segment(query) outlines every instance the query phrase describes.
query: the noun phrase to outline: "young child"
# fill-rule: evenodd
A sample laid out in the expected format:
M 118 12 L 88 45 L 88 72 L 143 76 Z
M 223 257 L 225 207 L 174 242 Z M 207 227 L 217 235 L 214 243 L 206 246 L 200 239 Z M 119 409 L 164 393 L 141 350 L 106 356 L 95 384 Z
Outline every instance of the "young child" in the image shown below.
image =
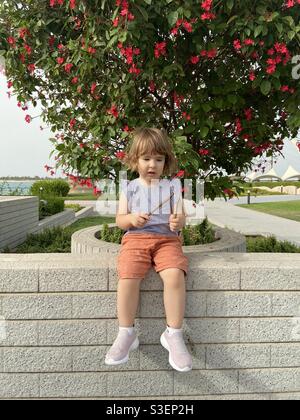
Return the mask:
M 169 353 L 169 364 L 178 371 L 186 372 L 192 369 L 192 359 L 184 342 L 182 328 L 185 309 L 186 290 L 185 285 L 185 277 L 188 271 L 188 258 L 183 254 L 182 245 L 181 229 L 185 226 L 186 219 L 183 207 L 181 182 L 177 177 L 170 181 L 161 177 L 177 174 L 178 169 L 171 142 L 165 130 L 150 128 L 141 128 L 134 131 L 133 141 L 124 161 L 127 167 L 132 171 L 139 173 L 139 178 L 124 184 L 121 190 L 118 213 L 116 220 L 117 225 L 126 232 L 122 239 L 122 245 L 118 260 L 117 268 L 119 277 L 117 299 L 117 309 L 119 325 L 119 334 L 106 356 L 105 361 L 106 365 L 118 365 L 128 361 L 130 351 L 138 348 L 139 342 L 134 327 L 134 323 L 139 300 L 140 284 L 152 265 L 162 279 L 164 286 L 164 303 L 167 321 L 167 326 L 160 339 L 162 345 Z

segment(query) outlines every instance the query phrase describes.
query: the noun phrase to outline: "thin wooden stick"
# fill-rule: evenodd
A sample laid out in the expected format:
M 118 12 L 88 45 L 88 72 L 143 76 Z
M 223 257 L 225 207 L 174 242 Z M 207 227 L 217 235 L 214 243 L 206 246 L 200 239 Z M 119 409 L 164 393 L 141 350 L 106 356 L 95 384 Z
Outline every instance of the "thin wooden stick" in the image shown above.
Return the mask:
M 152 216 L 154 212 L 158 210 L 163 207 L 163 205 L 170 201 L 175 194 L 174 190 L 174 186 L 171 187 L 172 192 L 169 198 L 167 199 L 159 205 L 149 213 L 149 216 Z M 175 203 L 175 210 L 174 215 L 176 219 L 177 217 L 177 209 L 178 203 Z
M 177 208 L 178 202 L 176 203 L 175 201 L 175 212 L 173 207 L 173 210 L 175 218 L 177 218 Z M 170 187 L 172 188 L 173 194 L 175 194 L 174 191 L 174 186 Z
M 149 213 L 149 216 L 152 216 L 154 212 L 161 208 L 162 208 L 162 206 L 168 202 L 169 201 L 170 201 L 174 194 L 174 192 L 173 192 L 170 197 L 163 202 Z

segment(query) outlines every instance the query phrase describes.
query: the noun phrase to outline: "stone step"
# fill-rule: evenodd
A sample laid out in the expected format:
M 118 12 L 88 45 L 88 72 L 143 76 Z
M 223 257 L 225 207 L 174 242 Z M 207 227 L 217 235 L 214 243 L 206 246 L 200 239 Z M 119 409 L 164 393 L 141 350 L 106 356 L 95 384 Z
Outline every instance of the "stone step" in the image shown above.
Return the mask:
M 117 319 L 79 319 L 69 320 L 50 319 L 46 320 L 22 320 L 14 321 L 10 320 L 0 321 L 5 323 L 5 336 L 0 341 L 0 347 L 20 346 L 32 347 L 37 346 L 66 346 L 111 345 L 115 340 L 118 330 L 118 324 Z M 285 318 L 184 318 L 184 332 L 187 343 L 196 344 L 251 344 L 258 343 L 262 344 L 281 343 L 295 344 L 299 342 L 299 325 L 295 327 L 295 318 L 291 317 Z M 160 337 L 166 326 L 165 318 L 158 318 L 136 318 L 135 323 L 141 344 L 159 344 Z
M 56 293 L 0 294 L 0 301 L 2 312 L 8 320 L 31 319 L 110 319 L 116 317 L 117 292 L 78 292 L 76 293 Z M 240 317 L 290 317 L 297 316 L 300 308 L 300 292 L 245 292 L 241 291 L 231 292 L 217 292 L 213 291 L 203 292 L 193 290 L 186 293 L 186 318 L 193 318 Z M 140 291 L 140 307 L 137 312 L 137 316 L 143 318 L 160 318 L 164 316 L 163 291 Z
M 0 373 L 0 398 L 59 398 L 83 398 L 112 397 L 116 398 L 136 396 L 143 397 L 180 396 L 190 395 L 213 396 L 246 394 L 273 393 L 299 393 L 299 383 L 300 369 L 291 368 L 277 369 L 213 370 L 193 370 L 184 375 L 179 372 L 163 370 L 153 371 L 80 372 L 62 373 L 22 373 L 18 374 L 10 373 Z
M 55 347 L 51 346 L 37 347 L 7 347 L 0 349 L 0 373 L 14 373 L 73 372 L 102 372 L 112 370 L 103 362 L 110 345 L 100 345 L 98 346 L 67 346 Z M 193 357 L 193 369 L 198 370 L 248 369 L 267 368 L 298 368 L 300 364 L 300 343 L 285 344 L 257 344 L 186 344 Z M 148 370 L 152 371 L 163 370 L 172 371 L 172 367 L 168 364 L 168 354 L 160 344 L 141 345 L 138 350 L 131 353 L 128 364 L 112 368 L 113 371 L 141 371 Z

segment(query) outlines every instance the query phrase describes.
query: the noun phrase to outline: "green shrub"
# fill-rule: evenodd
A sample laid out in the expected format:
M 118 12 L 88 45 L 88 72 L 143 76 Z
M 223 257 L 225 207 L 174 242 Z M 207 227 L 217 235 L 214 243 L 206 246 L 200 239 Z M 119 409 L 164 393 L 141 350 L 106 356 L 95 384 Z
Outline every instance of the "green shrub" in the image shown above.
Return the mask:
M 185 246 L 193 245 L 197 245 L 211 243 L 215 241 L 215 235 L 214 231 L 212 227 L 209 223 L 207 217 L 206 217 L 201 224 L 200 224 L 193 226 L 187 226 L 183 228 L 182 232 Z
M 71 209 L 75 211 L 75 213 L 76 213 L 83 209 L 85 207 L 83 207 L 78 204 L 67 204 L 69 205 L 65 205 L 65 208 Z
M 108 224 L 104 224 L 102 229 L 99 233 L 99 239 L 104 241 L 119 244 L 121 244 L 122 238 L 124 235 L 124 231 L 121 229 L 117 227 L 111 228 L 108 227 Z
M 54 215 L 63 211 L 64 211 L 64 199 L 62 198 L 50 196 L 49 197 L 45 197 L 45 199 L 40 199 L 39 204 L 39 219 L 41 220 L 46 217 Z
M 69 229 L 61 227 L 55 227 L 53 228 L 47 228 L 42 232 L 38 234 L 33 234 L 27 235 L 26 241 L 21 245 L 17 249 L 16 253 L 71 253 L 71 239 L 72 233 Z
M 215 241 L 215 235 L 212 227 L 209 223 L 206 217 L 201 224 L 193 226 L 186 226 L 182 231 L 184 241 L 183 245 L 187 246 L 190 245 L 196 245 L 210 243 Z M 99 233 L 99 239 L 108 242 L 114 243 L 121 244 L 122 238 L 124 234 L 123 230 L 117 227 L 111 228 L 108 227 L 108 224 L 104 224 L 102 229 Z
M 62 197 L 66 197 L 68 194 L 70 190 L 70 186 L 69 186 L 68 182 L 67 182 L 63 180 L 40 180 L 42 181 L 37 181 L 31 186 L 30 190 L 30 194 L 44 198 L 48 196 Z
M 274 235 L 265 238 L 263 237 L 259 238 L 255 238 L 247 237 L 247 252 L 252 252 L 263 253 L 261 252 L 270 253 L 300 253 L 300 248 L 293 244 L 287 241 L 278 241 Z

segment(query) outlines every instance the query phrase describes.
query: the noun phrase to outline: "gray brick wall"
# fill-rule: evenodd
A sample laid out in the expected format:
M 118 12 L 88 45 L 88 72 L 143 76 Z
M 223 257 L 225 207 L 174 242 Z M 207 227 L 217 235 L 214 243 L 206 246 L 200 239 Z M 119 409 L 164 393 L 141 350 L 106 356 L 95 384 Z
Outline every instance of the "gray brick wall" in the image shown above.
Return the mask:
M 116 259 L 66 254 L 0 255 L 0 314 L 4 319 L 0 325 L 0 399 L 56 399 L 106 399 L 121 398 L 181 399 L 185 398 L 208 399 L 264 399 L 269 400 L 300 399 L 300 330 L 297 323 L 300 316 L 300 256 L 292 254 L 269 254 L 215 253 L 189 256 L 190 269 L 187 281 L 187 303 L 184 324 L 185 339 L 193 357 L 193 370 L 184 375 L 169 367 L 167 354 L 158 341 L 165 326 L 162 280 L 154 271 L 150 271 L 142 284 L 140 302 L 136 323 L 141 345 L 138 351 L 131 353 L 129 364 L 110 368 L 104 364 L 104 358 L 117 333 L 116 296 L 117 284 Z
M 71 209 L 67 209 L 62 212 L 39 221 L 39 208 L 38 197 L 34 196 L 13 196 L 9 197 L 4 196 L 0 198 L 0 254 L 7 245 L 11 250 L 15 250 L 17 246 L 25 242 L 28 234 L 36 234 L 41 232 L 47 228 L 58 226 L 66 226 L 75 221 L 76 219 L 75 211 Z

